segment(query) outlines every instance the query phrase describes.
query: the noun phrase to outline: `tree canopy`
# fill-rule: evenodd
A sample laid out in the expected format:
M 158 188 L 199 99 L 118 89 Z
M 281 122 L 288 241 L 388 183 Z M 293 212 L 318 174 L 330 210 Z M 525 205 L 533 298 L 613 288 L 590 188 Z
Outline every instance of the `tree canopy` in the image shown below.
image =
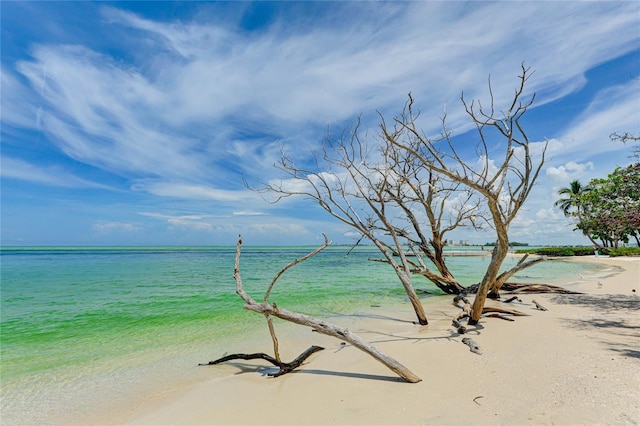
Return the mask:
M 589 184 L 591 190 L 582 193 L 579 200 L 580 212 L 577 216 L 578 220 L 576 227 L 595 239 L 601 240 L 604 247 L 618 247 L 620 242 L 627 243 L 631 237 L 640 245 L 640 162 L 624 167 L 618 167 L 606 178 L 591 180 Z

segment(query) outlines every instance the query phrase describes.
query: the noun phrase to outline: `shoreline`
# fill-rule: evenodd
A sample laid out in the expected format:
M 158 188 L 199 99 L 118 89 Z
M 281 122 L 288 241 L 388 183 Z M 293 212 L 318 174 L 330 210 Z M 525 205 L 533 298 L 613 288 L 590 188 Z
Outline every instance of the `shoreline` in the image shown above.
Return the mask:
M 424 380 L 418 384 L 407 384 L 366 354 L 335 339 L 313 333 L 306 327 L 277 325 L 282 357 L 291 359 L 314 343 L 325 347 L 294 372 L 276 379 L 265 377 L 274 368 L 262 361 L 234 361 L 219 366 L 201 367 L 203 380 L 188 387 L 166 390 L 106 417 L 86 419 L 88 423 L 145 425 L 158 424 L 282 425 L 359 424 L 640 424 L 640 343 L 638 309 L 640 305 L 640 259 L 586 256 L 572 259 L 581 262 L 596 262 L 612 268 L 596 276 L 582 277 L 569 287 L 585 295 L 521 295 L 522 303 L 510 307 L 531 315 L 509 322 L 491 318 L 483 319 L 479 329 L 468 334 L 482 347 L 483 355 L 471 353 L 451 327 L 450 320 L 457 310 L 449 300 L 438 301 L 428 307 L 429 327 L 412 325 L 413 313 L 409 306 L 374 308 L 368 314 L 339 317 L 330 320 L 350 329 L 405 365 Z M 549 309 L 545 312 L 534 309 L 533 298 Z M 270 345 L 256 351 L 272 352 Z

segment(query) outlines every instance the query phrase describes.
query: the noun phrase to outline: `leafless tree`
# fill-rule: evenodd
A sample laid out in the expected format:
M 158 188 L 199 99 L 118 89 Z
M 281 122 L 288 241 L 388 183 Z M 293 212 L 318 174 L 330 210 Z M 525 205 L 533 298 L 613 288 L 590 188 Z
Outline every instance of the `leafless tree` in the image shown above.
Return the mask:
M 412 275 L 423 275 L 447 293 L 456 294 L 467 291 L 447 268 L 444 255 L 445 233 L 464 226 L 475 228 L 490 226 L 496 231 L 496 241 L 489 266 L 478 288 L 470 323 L 479 321 L 486 296 L 498 297 L 500 288 L 514 273 L 540 261 L 535 258 L 497 276 L 509 248 L 508 229 L 530 192 L 544 162 L 546 143 L 539 144 L 538 153 L 532 152 L 533 148 L 521 124 L 521 119 L 533 102 L 534 95 L 524 102 L 524 89 L 531 72 L 523 64 L 518 87 L 505 111 L 496 110 L 492 88 L 489 80 L 490 103 L 486 108 L 478 101 L 468 102 L 462 94 L 461 100 L 467 114 L 476 129 L 477 140 L 474 144 L 454 139 L 447 127 L 446 116 L 441 118 L 442 132 L 437 138 L 429 138 L 418 129 L 418 117 L 411 94 L 401 114 L 389 126 L 381 114 L 380 133 L 375 145 L 361 139 L 360 122 L 337 138 L 327 136 L 321 152 L 310 166 L 298 166 L 285 152 L 277 166 L 285 175 L 283 179 L 263 184 L 261 190 L 277 195 L 276 202 L 285 197 L 301 195 L 313 200 L 334 217 L 358 231 L 361 236 L 371 241 L 382 253 L 384 261 L 393 267 L 405 290 L 421 324 L 427 324 L 426 315 L 413 286 Z M 474 153 L 470 156 L 466 154 L 470 147 Z
M 446 126 L 446 117 L 442 119 L 443 127 L 441 137 L 434 140 L 426 136 L 417 127 L 413 101 L 411 95 L 402 113 L 394 119 L 389 127 L 383 119 L 381 129 L 387 141 L 419 161 L 429 170 L 436 174 L 466 187 L 482 198 L 489 212 L 489 222 L 496 234 L 496 242 L 489 265 L 479 286 L 473 305 L 469 323 L 474 325 L 480 318 L 487 295 L 497 297 L 504 280 L 497 279 L 500 268 L 508 252 L 509 244 L 508 230 L 510 225 L 524 204 L 538 176 L 544 162 L 547 143 L 543 144 L 536 153 L 520 121 L 534 101 L 535 95 L 526 98 L 524 91 L 525 85 L 531 74 L 530 69 L 522 65 L 519 85 L 506 109 L 500 111 L 495 104 L 493 91 L 489 79 L 489 103 L 484 107 L 480 101 L 468 101 L 462 94 L 461 99 L 467 114 L 475 126 L 477 139 L 473 144 L 463 141 L 454 141 Z M 474 155 L 470 158 L 464 151 L 474 147 Z
M 411 273 L 422 275 L 434 283 L 442 290 L 450 294 L 459 294 L 465 290 L 446 265 L 444 254 L 447 233 L 457 228 L 467 226 L 479 229 L 484 220 L 480 206 L 480 201 L 471 191 L 459 184 L 441 175 L 436 174 L 406 150 L 400 149 L 385 138 L 384 153 L 387 168 L 393 170 L 395 179 L 384 187 L 389 198 L 401 213 L 397 215 L 396 230 L 410 247 L 415 248 L 415 256 L 405 259 L 412 266 Z M 423 255 L 435 266 L 436 272 L 423 261 Z
M 284 152 L 278 167 L 284 172 L 286 179 L 266 183 L 261 190 L 277 194 L 277 201 L 284 197 L 302 195 L 312 199 L 334 217 L 358 231 L 360 235 L 373 243 L 383 255 L 382 260 L 393 267 L 403 286 L 417 316 L 419 324 L 425 325 L 429 322 L 413 285 L 412 276 L 416 274 L 423 275 L 447 293 L 457 294 L 465 290 L 446 266 L 444 251 L 446 233 L 460 226 L 477 226 L 479 200 L 457 182 L 435 174 L 422 163 L 384 138 L 380 138 L 374 150 L 360 137 L 359 120 L 354 128 L 344 132 L 340 138 L 327 137 L 313 167 L 299 167 Z M 423 257 L 432 262 L 432 266 L 423 261 Z

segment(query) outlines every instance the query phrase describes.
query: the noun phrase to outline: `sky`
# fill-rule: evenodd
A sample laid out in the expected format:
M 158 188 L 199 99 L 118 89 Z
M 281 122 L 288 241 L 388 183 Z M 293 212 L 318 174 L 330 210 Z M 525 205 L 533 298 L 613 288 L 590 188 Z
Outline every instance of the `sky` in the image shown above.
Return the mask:
M 283 177 L 275 165 L 283 149 L 297 161 L 306 162 L 319 149 L 329 129 L 338 134 L 360 118 L 372 144 L 381 113 L 387 120 L 400 113 L 410 91 L 421 114 L 420 126 L 427 135 L 437 133 L 444 110 L 451 130 L 458 140 L 475 138 L 459 98 L 487 100 L 489 77 L 497 104 L 509 100 L 517 86 L 521 63 L 535 71 L 526 85 L 527 94 L 537 94 L 523 124 L 532 143 L 548 141 L 547 157 L 536 186 L 510 229 L 510 240 L 537 245 L 590 244 L 554 206 L 558 190 L 576 179 L 585 183 L 630 163 L 631 147 L 609 140 L 611 132 L 640 132 L 640 2 L 22 2 L 1 1 L 1 245 L 234 245 L 240 233 L 246 245 L 312 245 L 321 243 L 323 232 L 336 244 L 353 243 L 353 232 L 309 200 L 296 199 L 274 204 L 245 186 L 243 177 L 266 182 Z M 457 229 L 448 238 L 480 244 L 496 239 L 491 231 Z

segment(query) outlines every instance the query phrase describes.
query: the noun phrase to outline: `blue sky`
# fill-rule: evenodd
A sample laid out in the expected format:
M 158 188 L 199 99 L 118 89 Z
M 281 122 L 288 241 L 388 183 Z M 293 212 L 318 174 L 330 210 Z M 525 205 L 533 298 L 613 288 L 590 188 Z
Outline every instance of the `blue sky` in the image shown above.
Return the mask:
M 468 98 L 486 98 L 489 74 L 497 101 L 511 97 L 523 61 L 535 71 L 527 88 L 537 93 L 534 107 L 527 115 L 526 127 L 532 142 L 549 140 L 548 157 L 537 185 L 511 229 L 511 239 L 536 244 L 589 244 L 553 206 L 557 190 L 576 178 L 585 182 L 629 163 L 630 147 L 608 140 L 612 131 L 640 132 L 640 2 L 217 2 L 1 2 L 2 245 L 233 245 L 240 232 L 248 245 L 283 244 L 318 244 L 324 231 L 336 243 L 351 243 L 350 231 L 308 200 L 293 200 L 273 205 L 243 186 L 242 174 L 267 181 L 281 176 L 273 166 L 283 148 L 303 162 L 320 144 L 328 128 L 340 131 L 362 116 L 364 128 L 375 132 L 378 111 L 389 118 L 400 111 L 410 91 L 423 115 L 421 125 L 427 134 L 437 131 L 441 112 L 446 108 L 450 127 L 458 137 L 472 137 L 459 100 L 462 90 Z M 494 240 L 490 232 L 474 233 L 461 229 L 449 236 L 478 243 Z

